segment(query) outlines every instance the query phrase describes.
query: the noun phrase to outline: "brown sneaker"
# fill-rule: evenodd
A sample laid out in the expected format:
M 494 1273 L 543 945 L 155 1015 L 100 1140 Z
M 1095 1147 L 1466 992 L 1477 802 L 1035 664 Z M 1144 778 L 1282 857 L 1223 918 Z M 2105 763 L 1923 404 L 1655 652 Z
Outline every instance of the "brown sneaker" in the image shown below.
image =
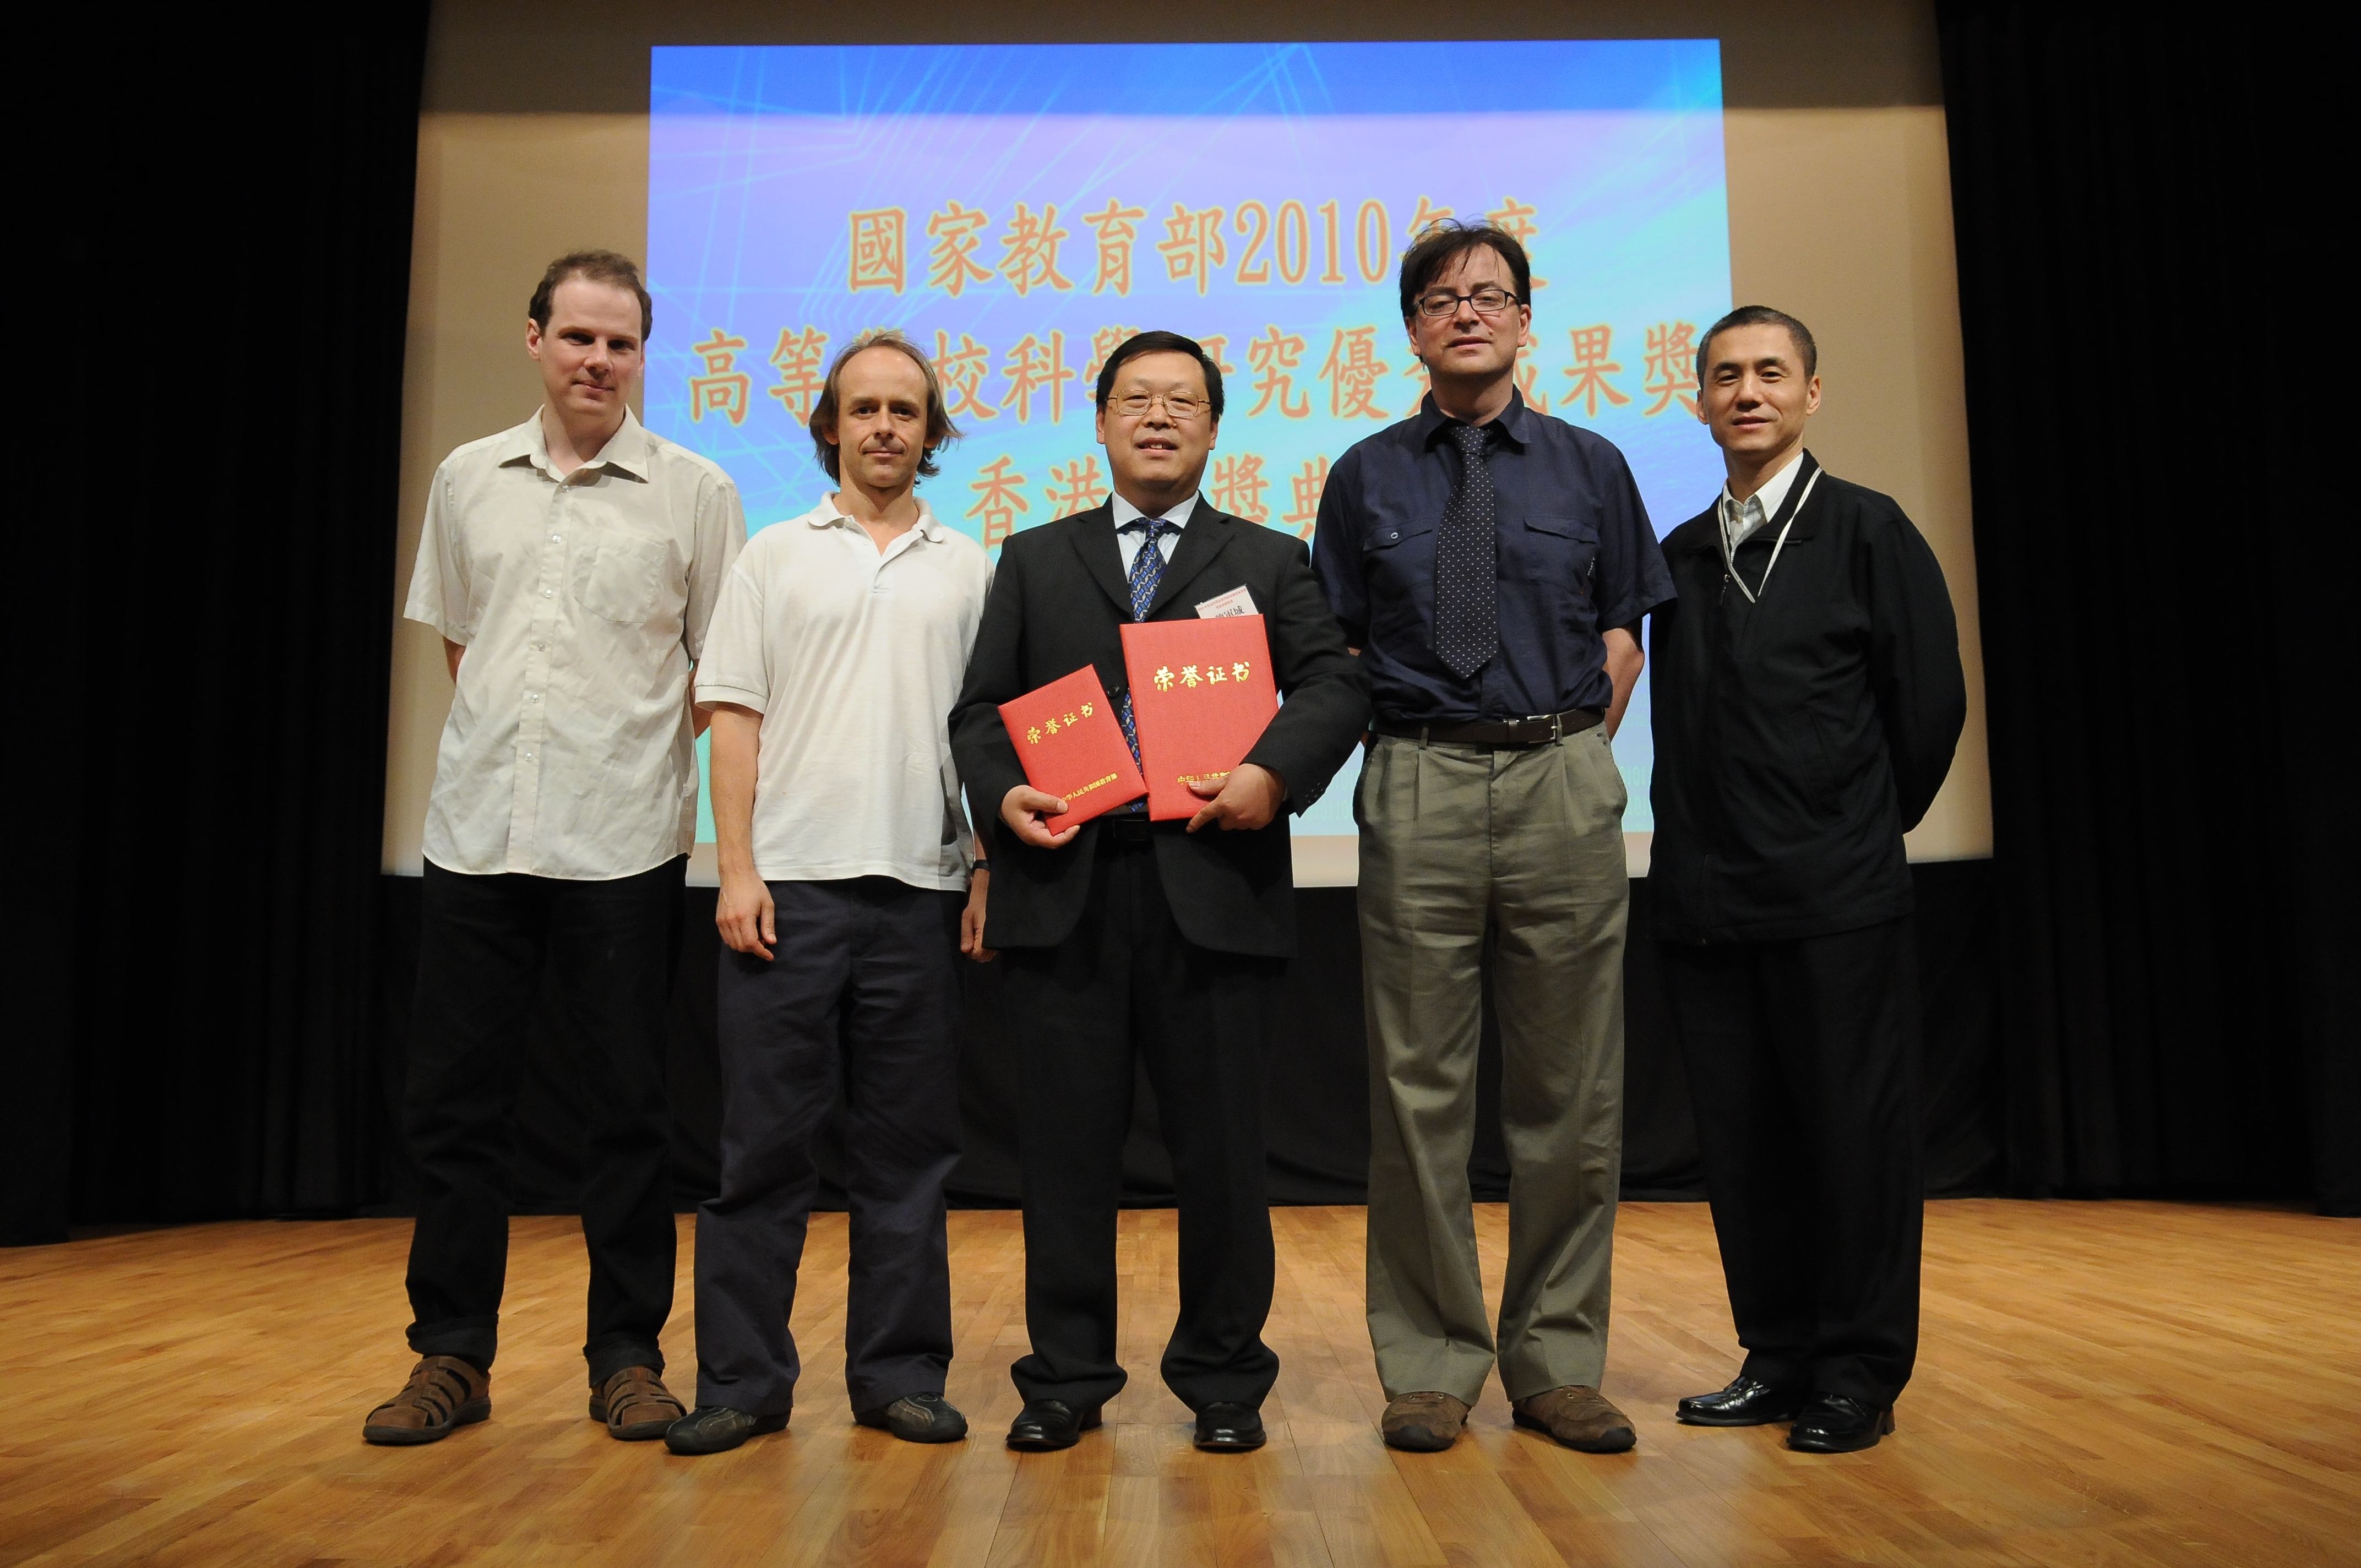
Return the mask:
M 1409 1452 L 1432 1453 L 1449 1449 L 1464 1427 L 1471 1406 L 1455 1397 L 1441 1392 L 1422 1391 L 1404 1395 L 1390 1400 L 1381 1419 L 1382 1440 L 1390 1447 Z
M 455 1355 L 431 1355 L 419 1360 L 402 1391 L 372 1410 L 366 1419 L 363 1432 L 366 1442 L 386 1445 L 415 1445 L 440 1441 L 459 1425 L 485 1420 L 489 1415 L 489 1375 Z
M 656 1371 L 643 1365 L 620 1369 L 589 1394 L 588 1413 L 591 1419 L 605 1422 L 611 1436 L 620 1441 L 647 1441 L 662 1437 L 668 1427 L 686 1413 L 680 1402 L 668 1392 Z
M 1635 1444 L 1635 1433 L 1627 1417 L 1595 1388 L 1584 1386 L 1565 1386 L 1514 1401 L 1513 1413 L 1516 1425 L 1546 1432 L 1562 1445 L 1586 1453 L 1610 1453 L 1630 1451 Z

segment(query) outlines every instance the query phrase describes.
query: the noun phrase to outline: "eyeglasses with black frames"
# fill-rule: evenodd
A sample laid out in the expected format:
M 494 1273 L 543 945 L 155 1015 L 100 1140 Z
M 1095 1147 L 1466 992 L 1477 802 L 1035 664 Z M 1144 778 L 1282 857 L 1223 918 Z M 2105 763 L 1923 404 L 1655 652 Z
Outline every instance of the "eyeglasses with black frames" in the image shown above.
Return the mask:
M 1522 301 L 1517 296 L 1497 286 L 1486 286 L 1464 294 L 1438 289 L 1419 296 L 1416 302 L 1419 314 L 1427 319 L 1441 319 L 1455 314 L 1461 302 L 1470 303 L 1478 314 L 1487 317 L 1497 317 Z

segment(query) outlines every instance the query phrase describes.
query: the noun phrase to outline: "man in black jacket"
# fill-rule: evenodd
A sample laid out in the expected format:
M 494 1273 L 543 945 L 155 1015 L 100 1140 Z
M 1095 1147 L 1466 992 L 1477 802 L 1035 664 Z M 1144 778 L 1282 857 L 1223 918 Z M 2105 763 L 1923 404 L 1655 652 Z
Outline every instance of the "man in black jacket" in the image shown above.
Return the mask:
M 1793 1420 L 1789 1447 L 1823 1453 L 1866 1449 L 1893 1429 L 1892 1409 L 1916 1358 L 1923 1190 L 1917 1076 L 1920 1032 L 1904 833 L 1922 818 L 1942 784 L 1964 720 L 1965 695 L 1952 608 L 1934 554 L 1893 499 L 1822 472 L 1802 443 L 1820 397 L 1814 341 L 1800 321 L 1752 305 L 1717 322 L 1699 348 L 1700 416 L 1724 453 L 1729 483 L 1714 506 L 1672 532 L 1664 548 L 1679 596 L 1653 629 L 1655 838 L 1650 883 L 1665 982 L 1688 1070 L 1718 1237 L 1745 1365 L 1728 1388 L 1679 1401 L 1683 1423 L 1735 1427 Z
M 1367 718 L 1367 683 L 1315 582 L 1302 542 L 1214 510 L 1197 495 L 1224 402 L 1219 367 L 1190 338 L 1151 331 L 1110 353 L 1095 387 L 1098 439 L 1106 446 L 1115 495 L 1109 503 L 1012 536 L 1003 550 L 951 726 L 952 749 L 979 826 L 996 818 L 983 945 L 1002 951 L 1022 1051 L 1021 1143 L 1030 1353 L 1012 1368 L 1027 1403 L 1007 1437 L 1014 1449 L 1069 1448 L 1127 1379 L 1116 1358 L 1115 1220 L 1137 1049 L 1154 1085 L 1180 1210 L 1180 1314 L 1160 1368 L 1169 1386 L 1197 1414 L 1196 1444 L 1213 1451 L 1261 1447 L 1259 1405 L 1276 1378 L 1277 1357 L 1261 1341 L 1275 1276 L 1260 1117 L 1262 1057 L 1294 927 L 1288 812 L 1311 806 L 1359 739 Z M 1186 824 L 1126 809 L 1051 834 L 1042 821 L 1066 804 L 1028 785 L 996 706 L 1091 664 L 1129 733 L 1133 728 L 1119 627 L 1126 620 L 1181 619 L 1239 602 L 1264 617 L 1283 707 L 1227 780 L 1198 786 L 1206 805 Z

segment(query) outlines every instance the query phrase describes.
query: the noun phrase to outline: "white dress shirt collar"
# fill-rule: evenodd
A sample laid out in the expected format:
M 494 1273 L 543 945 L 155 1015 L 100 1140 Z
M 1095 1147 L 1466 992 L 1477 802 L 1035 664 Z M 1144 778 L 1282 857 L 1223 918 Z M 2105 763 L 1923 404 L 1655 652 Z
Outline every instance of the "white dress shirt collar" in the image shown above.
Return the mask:
M 1759 486 L 1754 494 L 1742 503 L 1732 496 L 1727 481 L 1719 499 L 1724 532 L 1729 547 L 1732 550 L 1777 514 L 1801 469 L 1802 451 L 1800 447 L 1777 472 Z
M 1122 569 L 1128 577 L 1138 562 L 1138 554 L 1148 532 L 1144 526 L 1135 526 L 1147 515 L 1118 494 L 1113 499 L 1114 521 Z M 1185 529 L 1198 505 L 1199 496 L 1195 493 L 1166 513 L 1161 521 L 1169 527 L 1158 535 L 1157 549 L 1164 563 L 1169 565 L 1177 552 L 1180 531 Z
M 649 476 L 650 440 L 643 427 L 627 406 L 622 424 L 597 455 L 578 466 L 577 473 L 611 467 L 637 480 L 644 481 Z M 558 475 L 547 452 L 545 411 L 537 411 L 533 417 L 503 434 L 497 456 L 501 465 L 523 460 L 563 483 L 569 476 Z
M 1119 494 L 1113 498 L 1114 524 L 1118 531 L 1148 515 Z M 1163 521 L 1174 528 L 1185 528 L 1199 503 L 1200 496 L 1193 492 L 1186 500 L 1163 514 Z

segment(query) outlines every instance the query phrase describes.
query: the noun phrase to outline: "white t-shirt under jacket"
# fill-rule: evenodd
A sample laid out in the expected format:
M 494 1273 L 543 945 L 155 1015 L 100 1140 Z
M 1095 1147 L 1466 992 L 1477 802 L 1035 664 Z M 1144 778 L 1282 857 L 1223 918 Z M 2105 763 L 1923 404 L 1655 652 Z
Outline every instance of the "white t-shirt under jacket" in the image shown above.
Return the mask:
M 966 887 L 972 848 L 950 751 L 947 719 L 957 698 L 993 574 L 988 555 L 973 540 L 937 521 L 922 500 L 919 521 L 881 553 L 862 525 L 840 513 L 831 497 L 801 517 L 763 528 L 749 543 L 724 584 L 697 673 L 697 701 L 739 705 L 762 714 L 752 841 L 756 871 L 766 881 L 825 881 L 881 874 L 917 887 L 958 891 Z
M 422 845 L 425 858 L 445 870 L 473 874 L 516 872 L 575 881 L 609 880 L 647 872 L 693 847 L 698 778 L 688 707 L 689 680 L 724 574 L 744 543 L 744 517 L 733 481 L 713 462 L 647 431 L 631 414 L 597 457 L 562 477 L 550 465 L 540 411 L 520 426 L 454 450 L 434 477 L 405 613 L 467 648 L 441 742 Z

